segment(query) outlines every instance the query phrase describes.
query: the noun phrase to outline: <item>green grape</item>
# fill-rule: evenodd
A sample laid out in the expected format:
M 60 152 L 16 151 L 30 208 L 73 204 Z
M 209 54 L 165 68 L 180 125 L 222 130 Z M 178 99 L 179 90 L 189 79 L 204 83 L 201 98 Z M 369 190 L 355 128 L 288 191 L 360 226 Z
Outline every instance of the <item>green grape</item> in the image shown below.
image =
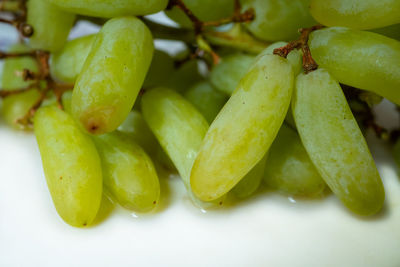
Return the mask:
M 183 0 L 183 2 L 193 13 L 197 17 L 203 22 L 210 21 L 214 21 L 231 16 L 234 11 L 234 0 Z M 174 7 L 170 10 L 166 10 L 164 11 L 167 16 L 182 26 L 186 28 L 190 28 L 193 26 L 192 23 L 185 13 L 178 7 Z
M 222 58 L 221 62 L 213 68 L 210 74 L 210 81 L 213 86 L 220 91 L 225 93 L 231 95 L 236 88 L 239 83 L 240 79 L 244 76 L 251 66 L 255 60 L 255 56 L 248 55 L 240 53 L 236 53 Z
M 241 198 L 246 198 L 252 195 L 259 187 L 261 183 L 266 165 L 267 157 L 267 153 L 253 168 L 253 169 L 244 176 L 240 182 L 233 187 L 232 192 L 236 197 Z
M 269 157 L 266 164 L 264 179 L 265 184 L 270 188 L 292 196 L 304 196 L 308 197 L 319 196 L 324 191 L 326 184 L 311 161 L 296 131 L 283 124 L 269 151 Z
M 204 78 L 200 75 L 199 71 L 198 62 L 197 60 L 191 60 L 178 67 L 172 74 L 171 72 L 171 77 L 167 80 L 163 86 L 173 89 L 176 91 L 181 93 L 187 90 L 191 87 L 196 83 L 202 81 Z
M 210 123 L 213 121 L 225 103 L 226 103 L 227 99 L 226 95 L 221 93 L 222 92 L 217 91 L 211 86 L 209 82 L 202 82 L 197 84 L 190 89 L 184 94 L 185 98 L 195 106 L 202 114 L 206 120 Z
M 207 121 L 193 105 L 176 92 L 172 90 L 163 88 L 156 88 L 145 93 L 142 99 L 142 109 L 144 118 L 155 135 L 162 147 L 174 164 L 179 173 L 191 199 L 198 206 L 205 208 L 209 208 L 213 207 L 222 200 L 217 200 L 216 203 L 205 203 L 197 199 L 190 190 L 190 171 L 194 160 L 196 156 L 208 127 Z
M 133 141 L 131 137 L 124 133 L 116 131 L 115 132 L 93 137 L 101 159 L 103 174 L 103 180 L 105 189 L 111 193 L 112 197 L 116 199 L 120 205 L 128 209 L 140 212 L 147 212 L 154 208 L 159 201 L 160 193 L 160 186 L 157 174 L 153 164 L 151 160 L 144 150 Z
M 303 144 L 316 168 L 330 188 L 348 209 L 359 215 L 372 215 L 379 211 L 383 205 L 385 195 L 383 185 L 365 140 L 353 116 L 338 82 L 326 71 L 321 68 L 308 74 L 300 74 L 297 78 L 292 104 L 293 115 Z
M 80 131 L 78 126 L 70 115 L 54 106 L 47 106 L 39 109 L 36 113 L 34 119 L 34 125 L 37 141 L 42 159 L 43 167 L 47 182 L 55 207 L 57 211 L 64 221 L 73 226 L 82 227 L 92 223 L 99 209 L 102 197 L 102 178 L 100 158 L 95 146 L 89 136 Z
M 260 39 L 268 41 L 279 41 L 283 40 L 287 41 L 297 39 L 298 35 L 298 29 L 313 26 L 315 22 L 309 13 L 308 8 L 310 0 L 278 0 L 280 1 L 272 0 L 242 0 L 242 11 L 253 8 L 255 12 L 255 18 L 252 22 L 244 24 L 250 32 Z
M 132 108 L 151 62 L 153 50 L 153 43 L 151 34 L 147 27 L 139 19 L 132 17 L 123 17 L 109 20 L 96 36 L 91 50 L 80 74 L 77 79 L 72 97 L 72 113 L 74 117 L 89 133 L 96 134 L 101 134 L 113 131 L 124 121 Z
M 396 25 L 392 25 L 385 27 L 371 30 L 371 31 L 385 36 L 400 41 L 400 24 L 394 24 Z
M 309 44 L 313 57 L 320 66 L 326 69 L 341 83 L 370 91 L 387 98 L 396 104 L 400 104 L 400 95 L 398 91 L 400 87 L 400 42 L 375 33 L 348 29 L 339 27 L 333 27 L 320 30 L 313 32 L 310 36 Z
M 39 98 L 40 94 L 35 88 L 26 92 L 9 96 L 3 99 L 1 108 L 2 114 L 6 122 L 15 129 L 24 130 L 27 128 L 16 121 L 24 116 Z M 30 81 L 24 81 L 21 75 L 19 75 L 24 69 L 28 69 L 34 72 L 38 71 L 37 61 L 31 57 L 17 57 L 15 58 L 8 58 L 4 60 L 4 63 L 2 77 L 2 87 L 7 90 L 12 90 L 21 89 L 29 86 L 33 83 Z M 25 52 L 30 51 L 28 47 L 18 44 L 11 47 L 10 52 Z
M 216 199 L 230 191 L 262 158 L 268 150 L 282 124 L 289 106 L 294 82 L 294 71 L 288 60 L 275 55 L 264 55 L 257 60 L 247 73 L 210 127 L 200 149 L 192 168 L 190 182 L 194 194 L 203 201 L 210 201 Z
M 400 1 L 396 0 L 379 0 L 381 1 L 373 0 L 311 0 L 310 5 L 310 11 L 313 17 L 320 23 L 327 26 L 342 26 L 357 29 L 373 29 L 391 25 L 396 23 L 400 23 Z
M 77 77 L 80 73 L 87 57 L 91 49 L 93 41 L 94 41 L 95 35 L 88 35 L 67 42 L 63 49 L 51 55 L 50 62 L 50 70 L 52 77 L 56 80 L 63 82 L 71 83 L 75 83 Z
M 29 41 L 30 46 L 35 49 L 45 50 L 53 52 L 61 49 L 64 45 L 75 20 L 75 15 L 61 10 L 44 0 L 29 0 L 27 3 L 27 23 L 33 27 L 34 32 Z
M 84 15 L 92 17 L 100 17 L 109 18 L 125 16 L 132 15 L 139 16 L 146 15 L 158 12 L 167 8 L 168 0 L 119 0 L 115 1 L 111 0 L 46 0 L 46 1 L 55 5 L 64 10 L 77 14 Z
M 160 147 L 157 140 L 147 124 L 144 119 L 140 112 L 133 110 L 135 111 L 131 111 L 125 121 L 119 126 L 118 130 L 127 134 L 132 140 L 143 148 L 149 155 L 153 155 L 157 153 L 157 152 Z
M 164 85 L 171 76 L 175 70 L 174 61 L 172 57 L 167 53 L 163 51 L 159 50 L 155 50 L 151 64 L 143 85 L 144 88 L 160 86 Z
M 174 163 L 186 186 L 189 187 L 190 170 L 204 136 L 208 128 L 208 123 L 197 109 L 189 102 L 173 90 L 158 88 L 146 92 L 143 96 L 142 101 L 142 111 L 145 120 L 156 137 L 162 147 Z
M 300 50 L 294 49 L 287 56 L 288 62 L 292 65 L 294 69 L 294 73 L 297 75 L 298 74 L 302 71 L 302 54 Z M 285 42 L 275 42 L 267 47 L 265 50 L 260 53 L 257 57 L 259 57 L 267 54 L 272 55 L 274 51 L 274 49 L 282 47 L 288 44 Z

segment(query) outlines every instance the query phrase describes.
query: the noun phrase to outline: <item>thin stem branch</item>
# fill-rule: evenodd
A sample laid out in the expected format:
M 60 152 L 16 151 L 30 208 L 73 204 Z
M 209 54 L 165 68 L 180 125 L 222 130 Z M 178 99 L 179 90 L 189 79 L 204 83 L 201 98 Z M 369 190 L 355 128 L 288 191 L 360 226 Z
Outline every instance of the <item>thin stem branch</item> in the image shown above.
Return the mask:
M 299 30 L 301 34 L 301 35 L 298 40 L 293 41 L 289 43 L 285 46 L 278 48 L 274 49 L 274 54 L 278 55 L 282 57 L 286 58 L 287 56 L 292 50 L 301 48 L 303 52 L 303 67 L 305 71 L 305 73 L 308 73 L 318 68 L 318 65 L 312 57 L 311 52 L 309 48 L 308 43 L 310 33 L 316 30 L 323 28 L 325 26 L 319 25 L 318 25 L 308 28 L 303 28 Z

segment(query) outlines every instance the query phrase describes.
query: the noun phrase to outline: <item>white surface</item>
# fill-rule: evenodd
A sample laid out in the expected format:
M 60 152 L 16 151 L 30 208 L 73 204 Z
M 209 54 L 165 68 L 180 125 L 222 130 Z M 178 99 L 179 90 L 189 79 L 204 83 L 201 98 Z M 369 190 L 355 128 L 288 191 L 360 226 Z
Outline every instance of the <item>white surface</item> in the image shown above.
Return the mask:
M 0 120 L 0 266 L 279 266 L 400 266 L 400 182 L 387 146 L 372 138 L 370 145 L 386 188 L 386 208 L 380 215 L 367 220 L 351 215 L 332 195 L 320 201 L 294 201 L 273 193 L 261 194 L 232 208 L 204 213 L 192 206 L 179 179 L 162 177 L 162 208 L 157 213 L 137 216 L 118 208 L 111 212 L 106 219 L 95 226 L 87 229 L 78 229 L 70 227 L 61 220 L 54 209 L 43 174 L 39 152 L 33 135 L 12 131 Z M 390 125 L 398 119 L 388 105 L 384 104 L 379 107 L 381 120 Z

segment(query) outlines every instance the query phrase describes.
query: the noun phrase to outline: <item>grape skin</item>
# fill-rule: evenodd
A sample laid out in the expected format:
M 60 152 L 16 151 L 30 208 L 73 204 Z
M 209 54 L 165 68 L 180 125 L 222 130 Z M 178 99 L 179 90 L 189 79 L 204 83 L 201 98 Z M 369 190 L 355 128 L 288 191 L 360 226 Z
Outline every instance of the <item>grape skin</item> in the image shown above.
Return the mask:
M 255 12 L 255 19 L 248 23 L 243 24 L 252 34 L 261 39 L 267 41 L 288 41 L 296 39 L 298 36 L 298 29 L 309 27 L 316 24 L 314 20 L 309 13 L 308 8 L 309 0 L 278 0 L 280 1 L 272 0 L 242 0 L 242 11 L 244 11 L 253 8 Z
M 102 183 L 101 162 L 95 146 L 92 141 L 88 136 L 81 132 L 78 126 L 70 115 L 54 106 L 40 108 L 36 113 L 34 119 L 35 133 L 41 156 L 48 187 L 57 211 L 64 221 L 73 226 L 80 227 L 90 225 L 93 221 L 99 209 L 102 196 Z
M 396 0 L 316 0 L 311 0 L 310 5 L 310 12 L 315 19 L 320 23 L 327 26 L 341 26 L 356 29 L 373 29 L 388 26 L 393 24 L 400 23 L 400 1 Z
M 27 3 L 27 23 L 33 27 L 34 33 L 29 39 L 29 45 L 34 49 L 46 50 L 53 52 L 60 50 L 64 45 L 75 20 L 75 15 L 61 10 L 44 0 L 29 0 Z
M 264 181 L 267 187 L 291 196 L 312 197 L 321 195 L 326 186 L 324 181 L 311 161 L 297 133 L 289 127 L 283 124 L 269 151 L 269 157 L 267 161 L 265 170 Z
M 303 144 L 316 168 L 335 195 L 340 199 L 347 208 L 357 214 L 365 216 L 374 214 L 382 208 L 385 196 L 382 182 L 365 140 L 353 116 L 338 82 L 324 69 L 320 68 L 308 74 L 300 74 L 297 78 L 292 104 L 293 115 Z
M 132 108 L 151 62 L 153 51 L 153 42 L 151 34 L 147 27 L 138 18 L 128 17 L 111 19 L 107 22 L 96 36 L 90 53 L 84 64 L 83 69 L 78 77 L 73 91 L 72 102 L 72 113 L 74 117 L 89 133 L 96 134 L 101 134 L 113 131 L 124 121 Z
M 195 85 L 191 88 L 184 94 L 185 98 L 195 106 L 202 114 L 206 120 L 210 123 L 213 121 L 225 103 L 226 103 L 227 99 L 226 95 L 218 91 L 214 90 L 214 89 L 209 82 L 202 82 Z
M 158 12 L 166 8 L 169 0 L 145 0 L 147 1 L 139 0 L 42 0 L 55 5 L 59 8 L 67 11 L 72 13 L 89 16 L 96 17 L 100 17 L 109 18 L 133 15 L 139 16 L 140 15 L 146 15 Z
M 75 83 L 77 77 L 80 73 L 87 57 L 91 49 L 95 36 L 94 34 L 81 37 L 73 40 L 66 43 L 62 50 L 52 54 L 50 60 L 50 71 L 53 79 L 61 82 L 70 83 Z
M 312 55 L 316 62 L 322 67 L 326 69 L 341 83 L 373 92 L 388 99 L 396 104 L 400 104 L 400 95 L 398 91 L 400 87 L 400 42 L 375 33 L 363 31 L 353 30 L 341 27 L 333 27 L 319 30 L 310 34 L 309 44 Z
M 288 109 L 293 88 L 294 74 L 291 64 L 285 59 L 275 55 L 264 55 L 256 62 L 241 81 L 231 97 L 211 125 L 205 137 L 193 166 L 190 180 L 192 189 L 196 196 L 205 201 L 212 201 L 227 193 L 257 164 L 266 153 L 275 137 L 283 121 Z
M 153 164 L 149 157 L 140 146 L 135 143 L 129 135 L 115 130 L 114 132 L 99 136 L 94 136 L 93 139 L 100 156 L 102 165 L 104 186 L 118 202 L 122 207 L 139 212 L 147 212 L 153 209 L 159 201 L 160 193 L 160 186 L 157 174 Z

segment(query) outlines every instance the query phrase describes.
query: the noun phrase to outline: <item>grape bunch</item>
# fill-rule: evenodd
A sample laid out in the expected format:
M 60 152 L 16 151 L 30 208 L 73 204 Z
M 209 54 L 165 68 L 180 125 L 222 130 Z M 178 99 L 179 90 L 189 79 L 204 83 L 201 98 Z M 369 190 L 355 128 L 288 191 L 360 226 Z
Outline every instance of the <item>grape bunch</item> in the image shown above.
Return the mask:
M 231 198 L 242 199 L 251 196 L 263 186 L 287 195 L 316 198 L 331 192 L 353 213 L 368 217 L 380 211 L 385 199 L 384 187 L 364 137 L 369 128 L 393 147 L 395 160 L 400 164 L 399 130 L 389 131 L 376 123 L 372 110 L 384 98 L 400 106 L 400 0 L 153 0 L 2 0 L 0 4 L 0 22 L 13 25 L 20 34 L 20 42 L 1 52 L 0 57 L 4 62 L 0 95 L 2 99 L 2 117 L 12 128 L 20 130 L 34 130 L 41 156 L 47 184 L 57 211 L 62 219 L 72 226 L 83 227 L 92 224 L 99 210 L 104 194 L 123 207 L 136 212 L 151 212 L 160 202 L 159 166 L 179 174 L 193 204 L 202 208 L 220 207 Z M 85 20 L 102 27 L 98 33 L 68 40 L 69 33 L 76 23 Z M 154 47 L 154 39 L 172 40 L 183 43 L 185 48 L 174 56 Z M 175 27 L 159 24 L 146 15 L 162 12 L 176 23 Z

